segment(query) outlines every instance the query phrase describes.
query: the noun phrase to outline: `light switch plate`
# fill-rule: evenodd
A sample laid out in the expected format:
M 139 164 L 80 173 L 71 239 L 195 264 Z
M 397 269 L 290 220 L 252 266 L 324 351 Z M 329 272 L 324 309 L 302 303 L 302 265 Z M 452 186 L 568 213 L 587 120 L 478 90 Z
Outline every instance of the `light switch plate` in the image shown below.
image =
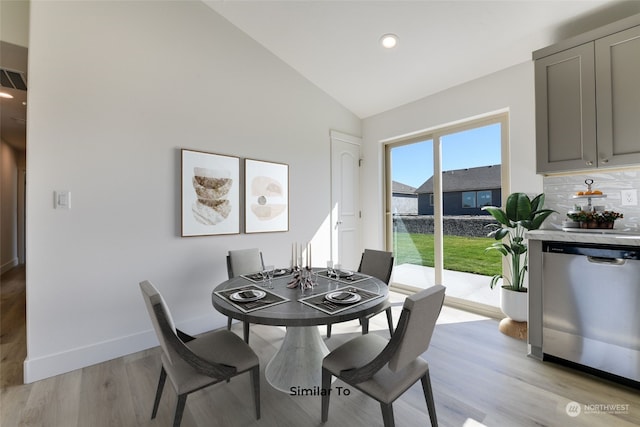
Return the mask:
M 59 209 L 64 209 L 68 210 L 71 206 L 71 202 L 70 197 L 71 199 L 70 191 L 64 190 L 54 191 L 54 208 Z
M 625 190 L 621 190 L 621 205 L 624 206 L 637 206 L 638 204 L 637 191 L 636 189 L 629 189 Z

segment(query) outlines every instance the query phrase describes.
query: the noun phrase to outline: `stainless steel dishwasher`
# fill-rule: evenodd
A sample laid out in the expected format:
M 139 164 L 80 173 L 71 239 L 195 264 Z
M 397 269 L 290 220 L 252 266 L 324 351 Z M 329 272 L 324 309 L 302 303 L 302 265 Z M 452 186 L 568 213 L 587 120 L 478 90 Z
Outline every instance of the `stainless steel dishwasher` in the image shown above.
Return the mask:
M 542 349 L 545 356 L 551 356 L 597 370 L 596 373 L 606 373 L 636 382 L 640 382 L 640 248 L 636 247 L 559 242 L 543 242 L 543 338 Z

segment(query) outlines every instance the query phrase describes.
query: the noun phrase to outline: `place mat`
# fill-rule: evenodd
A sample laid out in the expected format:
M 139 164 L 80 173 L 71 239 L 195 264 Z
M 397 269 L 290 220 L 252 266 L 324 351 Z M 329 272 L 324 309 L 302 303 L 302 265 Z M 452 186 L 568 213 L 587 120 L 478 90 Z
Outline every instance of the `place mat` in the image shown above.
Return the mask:
M 345 277 L 341 277 L 337 279 L 333 276 L 329 277 L 328 270 L 325 269 L 317 272 L 316 274 L 325 278 L 335 281 L 347 284 L 356 283 L 369 278 L 369 276 L 354 272 L 354 274 L 350 276 Z
M 246 274 L 240 276 L 254 283 L 262 283 L 263 281 L 262 272 L 258 272 L 256 273 Z M 274 279 L 276 278 L 285 277 L 292 274 L 292 269 L 276 269 L 276 274 L 274 274 Z
M 273 293 L 268 290 L 268 289 L 254 285 L 247 285 L 230 289 L 226 289 L 221 291 L 215 291 L 214 294 L 226 301 L 245 313 L 276 305 L 285 302 L 289 301 L 289 299 Z M 233 293 L 248 290 L 259 290 L 265 292 L 267 295 L 263 298 L 259 300 L 247 302 L 241 302 L 230 299 L 230 297 Z
M 352 286 L 341 288 L 304 298 L 299 300 L 301 302 L 328 314 L 334 314 L 354 307 L 382 296 L 381 295 Z M 339 304 L 331 302 L 325 299 L 325 295 L 329 293 L 337 292 L 339 291 L 347 291 L 356 293 L 361 296 L 361 300 L 352 304 Z

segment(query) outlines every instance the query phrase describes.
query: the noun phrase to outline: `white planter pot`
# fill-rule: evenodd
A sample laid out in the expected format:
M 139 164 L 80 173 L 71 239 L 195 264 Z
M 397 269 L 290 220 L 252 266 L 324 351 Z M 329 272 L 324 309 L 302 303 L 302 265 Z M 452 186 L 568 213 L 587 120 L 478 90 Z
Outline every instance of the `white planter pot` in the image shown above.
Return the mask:
M 528 292 L 520 292 L 512 291 L 501 287 L 500 302 L 500 307 L 504 314 L 513 320 L 519 322 L 526 322 L 528 319 Z

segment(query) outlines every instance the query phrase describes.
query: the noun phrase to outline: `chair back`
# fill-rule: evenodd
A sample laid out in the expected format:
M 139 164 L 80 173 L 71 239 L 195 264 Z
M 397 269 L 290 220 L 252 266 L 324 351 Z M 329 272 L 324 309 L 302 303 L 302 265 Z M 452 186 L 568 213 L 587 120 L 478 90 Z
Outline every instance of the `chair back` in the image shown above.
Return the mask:
M 140 288 L 150 317 L 159 342 L 164 352 L 170 363 L 173 363 L 180 358 L 170 345 L 165 335 L 165 330 L 167 334 L 172 332 L 177 336 L 175 325 L 164 299 L 154 286 L 148 281 L 144 281 L 140 283 Z M 161 325 L 161 324 L 168 324 L 169 328 L 162 329 Z M 161 310 L 156 310 L 157 306 Z
M 227 256 L 227 266 L 229 279 L 240 275 L 254 273 L 262 271 L 264 268 L 262 255 L 258 248 L 249 248 L 251 249 L 231 250 Z
M 388 285 L 391 277 L 393 266 L 393 255 L 391 252 L 368 249 L 365 249 L 362 255 L 360 265 L 357 271 L 372 276 L 374 276 Z
M 440 285 L 435 285 L 412 295 L 406 298 L 404 303 L 403 311 L 408 311 L 409 317 L 401 340 L 395 352 L 391 357 L 389 363 L 389 368 L 395 372 L 402 369 L 417 358 L 428 349 L 435 327 L 437 319 L 439 315 L 443 304 L 445 292 L 445 287 Z M 396 334 L 400 331 L 396 330 Z

